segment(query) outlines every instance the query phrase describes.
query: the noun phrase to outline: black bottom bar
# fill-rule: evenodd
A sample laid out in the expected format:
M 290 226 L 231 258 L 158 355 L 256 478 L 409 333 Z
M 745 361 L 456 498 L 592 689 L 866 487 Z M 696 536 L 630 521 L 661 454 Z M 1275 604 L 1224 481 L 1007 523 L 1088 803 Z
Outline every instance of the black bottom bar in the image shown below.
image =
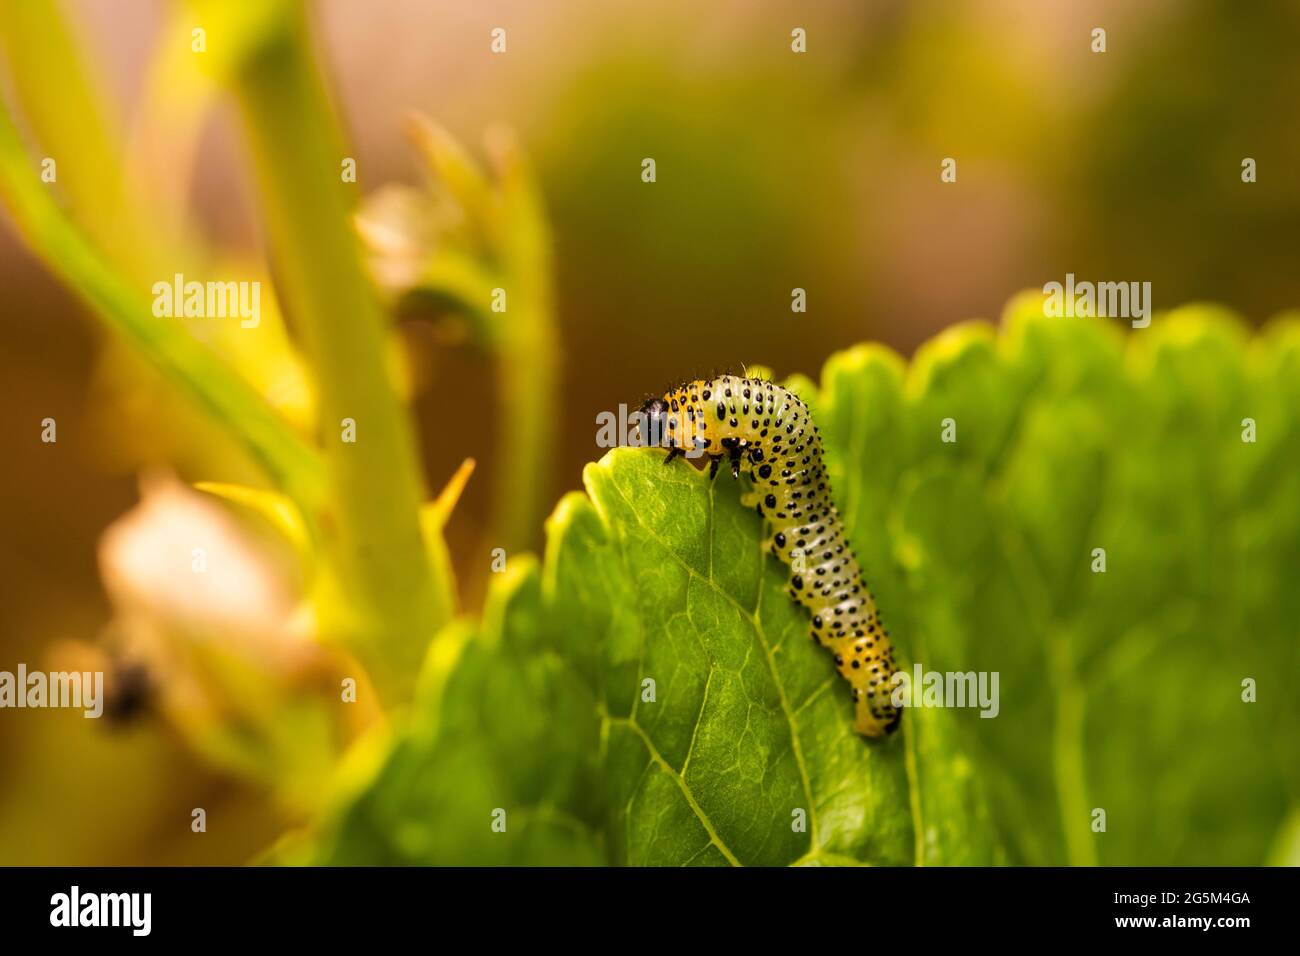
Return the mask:
M 0 910 L 6 942 L 22 939 L 183 943 L 270 941 L 328 945 L 403 936 L 435 945 L 468 936 L 491 946 L 513 938 L 532 945 L 587 939 L 591 948 L 621 949 L 660 934 L 676 940 L 687 926 L 718 932 L 732 944 L 751 938 L 772 945 L 776 934 L 794 929 L 824 944 L 879 939 L 985 942 L 1105 936 L 1184 941 L 1193 936 L 1230 944 L 1251 933 L 1294 930 L 1297 869 L 870 869 L 736 870 L 128 869 L 0 869 Z

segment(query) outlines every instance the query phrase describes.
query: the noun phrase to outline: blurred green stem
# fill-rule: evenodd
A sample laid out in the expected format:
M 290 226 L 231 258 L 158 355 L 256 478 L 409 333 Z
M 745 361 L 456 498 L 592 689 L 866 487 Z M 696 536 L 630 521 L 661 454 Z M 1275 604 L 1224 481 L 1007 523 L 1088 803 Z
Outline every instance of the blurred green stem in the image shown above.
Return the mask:
M 311 54 L 308 28 L 302 6 L 291 3 L 236 66 L 232 81 L 244 114 L 281 298 L 314 364 L 331 496 L 329 555 L 348 606 L 332 626 L 369 669 L 381 696 L 390 704 L 408 698 L 429 641 L 455 609 L 448 581 L 433 576 L 417 520 L 423 487 L 411 427 L 391 382 L 386 357 L 386 322 L 363 270 L 350 219 L 350 189 L 339 176 L 346 151 Z M 342 441 L 342 420 L 355 421 L 356 443 Z M 200 4 L 219 17 L 222 5 Z
M 28 156 L 6 107 L 0 102 L 0 189 L 21 235 L 48 267 L 105 319 L 107 325 L 135 345 L 142 355 L 224 426 L 298 503 L 309 508 L 318 498 L 321 473 L 318 455 L 238 376 L 175 321 L 153 317 L 150 299 L 113 269 L 56 204 L 49 185 L 41 182 L 38 165 Z
M 511 336 L 498 351 L 498 379 L 499 427 L 496 440 L 491 542 L 512 552 L 531 547 L 542 525 L 545 503 L 548 499 L 551 451 L 555 431 L 553 417 L 558 406 L 555 390 L 554 344 L 537 336 Z
M 560 405 L 557 390 L 558 352 L 551 283 L 551 239 L 537 188 L 518 148 L 512 143 L 500 159 L 504 213 L 501 220 L 508 225 L 501 237 L 505 270 L 514 286 L 509 293 L 523 307 L 517 312 L 495 317 L 505 320 L 497 337 L 499 409 L 494 486 L 492 539 L 511 552 L 533 546 L 551 499 L 551 454 L 556 432 L 554 417 Z
M 135 207 L 128 194 L 122 162 L 122 136 L 99 95 L 86 58 L 55 0 L 0 1 L 0 31 L 16 98 L 36 140 L 56 164 L 58 185 L 78 223 L 100 250 L 111 250 L 113 258 L 129 265 L 133 274 L 139 274 L 147 253 L 146 235 L 139 225 Z

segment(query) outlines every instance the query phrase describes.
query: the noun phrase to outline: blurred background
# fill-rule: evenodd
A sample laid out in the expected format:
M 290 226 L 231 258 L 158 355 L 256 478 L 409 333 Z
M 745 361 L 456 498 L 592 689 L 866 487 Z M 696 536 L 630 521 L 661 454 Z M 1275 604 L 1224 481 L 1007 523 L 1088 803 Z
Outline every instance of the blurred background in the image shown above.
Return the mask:
M 1199 300 L 1220 301 L 1256 325 L 1299 303 L 1300 162 L 1300 5 L 1223 0 L 1051 3 L 1029 0 L 907 2 L 722 0 L 453 2 L 321 0 L 309 5 L 317 49 L 356 159 L 361 193 L 424 181 L 423 163 L 403 130 L 412 109 L 431 117 L 477 157 L 498 127 L 512 128 L 530 161 L 552 234 L 553 318 L 559 365 L 553 460 L 529 479 L 545 503 L 580 485 L 581 466 L 597 457 L 595 415 L 706 372 L 745 362 L 814 375 L 830 352 L 866 340 L 882 341 L 904 353 L 956 320 L 996 316 L 1014 292 L 1064 278 L 1151 281 L 1156 309 Z M 0 511 L 0 668 L 57 660 L 67 642 L 96 640 L 113 617 L 97 563 L 104 530 L 139 502 L 139 474 L 167 462 L 192 481 L 220 450 L 191 414 L 130 374 L 85 309 L 31 256 L 0 213 L 1 433 L 6 436 Z M 211 770 L 158 721 L 106 726 L 69 712 L 6 711 L 0 718 L 0 863 L 242 863 L 264 849 L 292 818 L 256 786 Z M 127 164 L 153 163 L 171 211 L 192 238 L 231 260 L 257 260 L 264 244 L 238 117 L 219 94 L 157 103 L 162 49 L 186 8 L 148 0 L 69 0 L 62 5 L 109 113 L 128 132 L 149 112 L 148 136 L 136 136 Z M 502 470 L 492 357 L 449 333 L 438 309 L 415 304 L 400 326 L 427 483 L 437 490 L 466 456 L 479 462 L 447 534 L 466 607 L 475 607 L 492 542 L 484 539 L 493 479 Z M 199 805 L 225 819 L 222 839 L 195 840 L 174 821 Z M 60 456 L 32 439 L 46 415 L 58 419 Z M 793 28 L 807 30 L 807 55 L 791 54 Z M 1242 158 L 1257 160 L 1258 183 L 1241 183 Z M 944 157 L 958 160 L 957 183 L 939 181 Z M 807 313 L 791 313 L 791 289 L 807 290 Z M 506 29 L 506 53 L 491 53 L 491 29 Z M 1107 30 L 1106 53 L 1091 52 L 1093 28 Z M 657 182 L 641 182 L 643 158 L 656 159 Z M 526 545 L 540 547 L 540 522 Z

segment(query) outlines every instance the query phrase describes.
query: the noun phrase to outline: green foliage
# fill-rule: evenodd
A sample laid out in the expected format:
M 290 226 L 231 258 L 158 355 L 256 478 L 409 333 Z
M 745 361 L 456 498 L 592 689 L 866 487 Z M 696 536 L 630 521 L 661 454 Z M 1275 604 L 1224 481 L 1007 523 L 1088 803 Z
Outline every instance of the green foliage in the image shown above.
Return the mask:
M 729 864 L 847 863 L 1254 864 L 1283 856 L 1288 809 L 1300 803 L 1297 592 L 1287 581 L 1300 559 L 1300 329 L 1288 323 L 1250 342 L 1234 321 L 1206 308 L 1178 310 L 1126 341 L 1099 320 L 1042 320 L 1031 298 L 1009 312 L 1002 335 L 980 324 L 954 329 L 923 348 L 910 368 L 887 350 L 864 346 L 831 357 L 811 403 L 826 438 L 834 483 L 855 546 L 908 667 L 1000 673 L 1000 714 L 983 720 L 975 710 L 911 709 L 895 738 L 869 743 L 852 735 L 849 697 L 826 655 L 808 640 L 805 616 L 782 593 L 786 569 L 760 554 L 761 519 L 739 506 L 736 487 L 644 450 L 616 450 L 585 471 L 586 494 L 569 494 L 551 517 L 544 567 L 516 566 L 493 589 L 481 631 L 462 625 L 463 652 L 435 643 L 445 672 L 420 699 L 407 726 L 323 829 L 317 857 L 330 862 Z M 956 420 L 957 442 L 940 442 L 942 419 Z M 1258 703 L 1242 702 L 1242 680 L 1258 682 Z M 494 808 L 507 810 L 506 833 L 490 828 Z M 1258 441 L 1242 441 L 1243 418 L 1256 420 Z M 1106 549 L 1106 572 L 1093 572 L 1093 548 Z M 1106 810 L 1106 832 L 1092 831 L 1094 807 Z M 791 826 L 798 808 L 808 811 L 806 833 Z M 643 700 L 643 679 L 655 680 L 655 702 Z
M 322 470 L 318 454 L 297 435 L 254 390 L 211 351 L 176 324 L 161 323 L 153 317 L 148 297 L 119 271 L 81 233 L 33 172 L 35 166 L 25 151 L 18 131 L 5 106 L 0 102 L 0 193 L 30 246 L 107 325 L 226 430 L 263 466 L 268 474 L 303 506 L 312 506 L 321 498 Z
M 510 425 L 498 429 L 496 458 L 511 463 L 493 476 L 491 526 L 485 538 L 513 553 L 536 543 L 545 512 L 552 499 L 547 478 L 555 434 L 553 409 L 560 353 L 553 303 L 550 232 L 538 185 L 514 135 L 499 128 L 486 138 L 488 166 L 483 169 L 447 131 L 427 117 L 412 113 L 407 122 L 408 134 L 420 151 L 429 179 L 421 189 L 390 183 L 368 196 L 357 214 L 358 231 L 369 246 L 372 272 L 399 312 L 416 303 L 436 303 L 450 310 L 440 323 L 442 334 L 453 340 L 463 334 L 496 361 L 497 419 Z M 534 477 L 521 488 L 518 473 Z

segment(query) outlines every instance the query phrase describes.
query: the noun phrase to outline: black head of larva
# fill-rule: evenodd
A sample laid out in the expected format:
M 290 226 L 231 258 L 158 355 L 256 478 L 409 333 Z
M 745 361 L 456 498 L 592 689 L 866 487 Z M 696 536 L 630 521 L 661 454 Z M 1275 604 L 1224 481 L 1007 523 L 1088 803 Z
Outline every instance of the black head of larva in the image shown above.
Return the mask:
M 641 415 L 643 416 L 640 435 L 642 445 L 662 445 L 668 429 L 668 421 L 672 413 L 670 404 L 662 398 L 652 398 L 644 403 L 640 410 Z

